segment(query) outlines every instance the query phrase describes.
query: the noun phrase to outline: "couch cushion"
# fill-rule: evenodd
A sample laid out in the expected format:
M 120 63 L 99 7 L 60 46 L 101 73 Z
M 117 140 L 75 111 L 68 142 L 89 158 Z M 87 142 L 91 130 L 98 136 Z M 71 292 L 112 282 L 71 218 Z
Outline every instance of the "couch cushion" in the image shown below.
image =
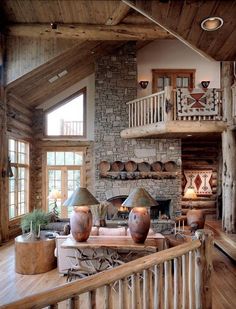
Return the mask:
M 93 225 L 91 232 L 90 231 L 90 236 L 98 236 L 99 234 L 99 228 L 98 227 L 94 227 Z
M 124 227 L 112 228 L 100 227 L 99 230 L 99 236 L 126 236 L 126 228 Z

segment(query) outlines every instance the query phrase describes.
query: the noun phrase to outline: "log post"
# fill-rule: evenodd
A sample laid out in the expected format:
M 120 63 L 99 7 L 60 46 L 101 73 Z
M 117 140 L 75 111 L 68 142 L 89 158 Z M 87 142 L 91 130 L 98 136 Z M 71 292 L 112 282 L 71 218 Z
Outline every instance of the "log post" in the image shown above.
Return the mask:
M 8 232 L 8 218 L 7 195 L 7 182 L 8 178 L 6 177 L 7 163 L 7 134 L 6 136 L 7 128 L 7 122 L 6 105 L 5 82 L 4 64 L 5 62 L 5 40 L 4 36 L 0 33 L 0 146 L 0 204 L 0 242 L 7 241 L 9 237 Z
M 166 86 L 165 89 L 165 93 L 164 100 L 165 98 L 164 107 L 165 107 L 164 114 L 164 120 L 167 121 L 173 121 L 174 119 L 174 109 L 173 90 L 172 92 L 173 88 L 172 86 Z
M 201 294 L 196 295 L 196 303 L 200 306 L 197 308 L 208 309 L 212 309 L 212 260 L 213 238 L 213 232 L 209 230 L 200 230 L 202 229 L 196 231 L 195 236 L 200 240 L 201 244 L 200 251 L 200 255 L 197 255 L 195 260 L 196 266 L 200 271 L 199 276 L 196 277 L 195 280 L 200 280 L 197 291 Z
M 222 190 L 222 204 L 223 208 L 222 219 L 222 226 L 223 230 L 229 233 L 236 233 L 236 164 L 235 166 L 236 158 L 236 135 L 234 129 L 232 113 L 233 113 L 233 108 L 232 91 L 231 87 L 233 83 L 233 62 L 222 62 L 222 75 L 223 97 L 223 114 L 224 118 L 227 122 L 227 128 L 222 134 L 222 145 L 223 167 L 222 181 L 223 185 Z

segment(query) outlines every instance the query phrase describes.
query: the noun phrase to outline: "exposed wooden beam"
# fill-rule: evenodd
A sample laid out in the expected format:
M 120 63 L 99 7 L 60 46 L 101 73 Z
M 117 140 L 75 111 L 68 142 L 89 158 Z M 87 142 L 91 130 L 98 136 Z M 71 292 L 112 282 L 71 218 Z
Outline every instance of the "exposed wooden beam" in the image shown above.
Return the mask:
M 163 39 L 172 37 L 168 32 L 155 25 L 135 25 L 121 24 L 113 26 L 107 25 L 98 25 L 58 24 L 57 30 L 53 30 L 48 24 L 16 24 L 12 25 L 9 25 L 7 34 L 11 36 L 15 36 L 34 37 L 47 39 L 52 38 L 74 39 L 83 40 L 141 40 L 152 40 L 160 38 Z
M 143 7 L 145 4 L 140 1 L 136 1 L 138 2 L 138 4 L 134 1 L 126 0 L 122 0 L 124 3 L 128 5 L 135 10 L 150 20 L 163 29 L 171 34 L 186 45 L 198 53 L 202 56 L 210 60 L 214 60 L 213 58 L 189 42 L 181 36 L 175 31 L 169 28 L 168 26 L 164 25 L 163 26 L 163 22 L 159 20 L 157 16 L 154 16 L 154 15 L 151 9 L 147 8 L 144 9 Z
M 130 7 L 125 4 L 126 3 L 120 2 L 118 8 L 116 8 L 112 15 L 109 17 L 106 23 L 106 25 L 115 25 L 119 24 L 128 13 L 130 9 Z

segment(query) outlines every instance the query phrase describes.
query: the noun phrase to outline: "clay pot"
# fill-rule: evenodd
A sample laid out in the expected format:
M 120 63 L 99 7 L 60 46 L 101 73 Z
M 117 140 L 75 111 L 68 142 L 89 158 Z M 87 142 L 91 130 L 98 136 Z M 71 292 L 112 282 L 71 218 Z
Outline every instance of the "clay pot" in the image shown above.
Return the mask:
M 70 220 L 71 232 L 73 236 L 76 241 L 81 242 L 86 241 L 89 237 L 92 227 L 92 215 L 91 210 L 86 206 L 82 206 L 84 207 L 74 207 Z
M 205 216 L 202 210 L 198 209 L 192 209 L 187 212 L 187 223 L 189 226 L 194 223 L 195 223 L 199 226 L 196 227 L 199 229 L 203 229 L 204 227 L 205 220 Z
M 129 215 L 129 219 L 128 223 L 130 231 L 131 236 L 135 243 L 144 243 L 148 234 L 148 233 L 150 226 L 150 216 L 148 211 L 147 208 L 140 207 L 136 207 L 131 210 L 131 211 Z

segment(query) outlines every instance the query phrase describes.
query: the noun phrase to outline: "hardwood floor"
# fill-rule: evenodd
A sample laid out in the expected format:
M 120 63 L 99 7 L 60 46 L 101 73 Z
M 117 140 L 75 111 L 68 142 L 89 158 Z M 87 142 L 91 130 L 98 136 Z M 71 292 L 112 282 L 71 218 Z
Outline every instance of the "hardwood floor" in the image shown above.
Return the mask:
M 15 273 L 14 266 L 14 261 L 15 257 L 14 252 L 14 244 L 12 242 L 0 248 L 0 306 L 28 295 L 48 289 L 65 283 L 67 278 L 59 276 L 57 269 L 51 271 L 44 274 L 34 275 L 22 275 Z M 218 249 L 214 247 L 213 254 L 213 309 L 231 309 L 235 308 L 236 300 L 236 264 L 226 256 Z

